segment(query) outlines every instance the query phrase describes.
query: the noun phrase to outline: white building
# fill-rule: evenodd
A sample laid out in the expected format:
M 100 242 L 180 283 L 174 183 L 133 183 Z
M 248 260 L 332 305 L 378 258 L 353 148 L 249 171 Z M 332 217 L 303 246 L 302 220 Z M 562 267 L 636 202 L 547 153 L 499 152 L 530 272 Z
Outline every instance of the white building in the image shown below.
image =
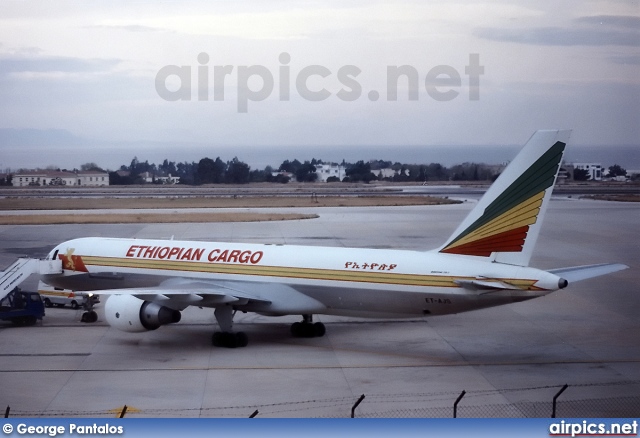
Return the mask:
M 156 180 L 158 181 L 158 180 L 162 182 L 162 184 L 178 184 L 180 181 L 180 177 L 176 176 L 172 176 L 169 172 L 168 176 L 156 176 Z
M 75 172 L 50 170 L 28 170 L 13 174 L 12 183 L 13 187 L 36 186 L 109 186 L 109 178 L 108 173 L 99 171 L 87 171 Z
M 47 176 L 45 171 L 25 171 L 23 172 L 19 172 L 14 174 L 12 180 L 12 185 L 15 187 L 19 187 L 33 185 L 42 185 L 42 181 L 45 181 Z
M 627 177 L 631 178 L 640 176 L 640 170 L 631 170 L 627 169 Z
M 588 171 L 590 181 L 591 180 L 598 181 L 602 180 L 603 174 L 603 166 L 599 163 L 574 163 L 574 169 L 579 169 Z
M 13 175 L 12 181 L 12 185 L 16 187 L 33 186 L 64 185 L 76 185 L 76 174 L 71 172 L 64 171 L 42 170 L 28 170 L 26 171 L 18 172 Z
M 78 186 L 109 186 L 109 177 L 108 173 L 100 171 L 80 171 L 76 173 Z
M 168 176 L 158 176 L 147 171 L 139 174 L 139 178 L 142 178 L 146 183 L 150 183 L 173 184 L 178 184 L 181 177 L 173 176 L 169 173 Z
M 378 178 L 384 179 L 385 178 L 392 178 L 395 176 L 400 174 L 400 172 L 403 172 L 406 177 L 410 176 L 410 170 L 408 169 L 404 169 L 404 171 L 399 170 L 395 170 L 392 168 L 386 168 L 382 169 L 375 169 L 371 170 L 371 174 L 372 173 Z
M 327 179 L 331 177 L 335 177 L 342 181 L 346 175 L 346 171 L 345 167 L 336 163 L 326 163 L 324 164 L 316 164 L 316 173 L 318 176 L 317 180 L 321 182 L 327 182 Z
M 375 169 L 370 171 L 378 178 L 393 178 L 397 173 L 394 169 L 390 168 L 386 168 L 382 169 Z

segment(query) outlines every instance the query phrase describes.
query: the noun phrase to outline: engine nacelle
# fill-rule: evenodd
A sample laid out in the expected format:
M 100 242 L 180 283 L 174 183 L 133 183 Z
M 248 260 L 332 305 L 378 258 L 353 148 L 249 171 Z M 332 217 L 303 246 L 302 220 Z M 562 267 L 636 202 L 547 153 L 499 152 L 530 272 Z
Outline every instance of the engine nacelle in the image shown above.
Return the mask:
M 132 332 L 140 332 L 157 329 L 162 325 L 180 322 L 181 317 L 181 313 L 177 310 L 162 306 L 156 303 L 141 300 L 131 295 L 112 295 L 107 300 L 105 304 L 105 316 L 108 322 L 111 326 L 123 331 Z

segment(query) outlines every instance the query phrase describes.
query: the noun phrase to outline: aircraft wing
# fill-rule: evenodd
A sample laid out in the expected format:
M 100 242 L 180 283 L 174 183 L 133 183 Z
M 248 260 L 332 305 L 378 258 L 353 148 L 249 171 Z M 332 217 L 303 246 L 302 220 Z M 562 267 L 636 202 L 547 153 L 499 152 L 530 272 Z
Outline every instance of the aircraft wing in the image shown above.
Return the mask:
M 570 283 L 604 275 L 623 270 L 628 268 L 628 266 L 623 264 L 598 264 L 594 265 L 588 265 L 572 267 L 554 269 L 547 271 L 565 279 Z
M 323 304 L 312 298 L 286 285 L 277 283 L 248 283 L 228 281 L 220 282 L 201 281 L 192 279 L 175 278 L 166 281 L 155 287 L 101 290 L 94 292 L 99 294 L 110 295 L 132 295 L 142 300 L 152 302 L 175 309 L 181 310 L 191 305 L 202 307 L 216 307 L 228 304 L 239 307 L 249 305 L 262 311 L 276 314 L 281 313 L 315 313 L 326 308 Z

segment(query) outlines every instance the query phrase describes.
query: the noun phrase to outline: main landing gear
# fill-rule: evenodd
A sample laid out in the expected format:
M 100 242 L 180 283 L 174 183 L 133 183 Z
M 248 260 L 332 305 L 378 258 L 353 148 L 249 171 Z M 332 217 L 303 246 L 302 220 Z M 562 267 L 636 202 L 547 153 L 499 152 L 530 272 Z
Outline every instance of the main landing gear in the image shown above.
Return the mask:
M 212 338 L 212 345 L 216 347 L 237 348 L 248 346 L 248 338 L 245 332 L 233 332 L 233 317 L 235 313 L 234 309 L 230 306 L 217 307 L 214 314 L 221 331 L 214 332 Z M 313 315 L 309 314 L 305 314 L 302 321 L 291 324 L 291 333 L 293 337 L 304 338 L 308 338 L 321 337 L 325 335 L 326 331 L 325 325 L 320 322 L 313 323 Z
M 248 339 L 247 335 L 243 332 L 214 332 L 212 339 L 212 345 L 216 347 L 224 347 L 229 348 L 246 347 L 248 344 Z
M 214 332 L 212 339 L 212 345 L 216 347 L 236 348 L 241 347 L 246 347 L 248 344 L 248 336 L 243 332 L 232 332 L 234 311 L 231 306 L 226 305 L 226 306 L 216 308 L 214 315 L 222 332 Z
M 294 323 L 291 326 L 291 334 L 295 337 L 311 338 L 316 337 L 321 337 L 325 335 L 326 331 L 325 325 L 320 322 L 313 323 L 313 315 L 305 314 L 303 317 L 303 321 Z

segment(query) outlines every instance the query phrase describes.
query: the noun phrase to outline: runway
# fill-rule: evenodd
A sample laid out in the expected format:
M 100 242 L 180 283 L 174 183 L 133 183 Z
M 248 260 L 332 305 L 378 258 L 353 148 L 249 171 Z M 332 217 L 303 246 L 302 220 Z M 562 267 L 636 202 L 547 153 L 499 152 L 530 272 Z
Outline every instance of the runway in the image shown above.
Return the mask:
M 40 326 L 22 328 L 0 325 L 0 406 L 11 406 L 12 416 L 114 416 L 126 404 L 129 417 L 247 417 L 257 409 L 260 417 L 349 417 L 352 404 L 364 393 L 365 399 L 356 410 L 359 417 L 410 417 L 451 416 L 453 403 L 463 389 L 467 393 L 458 406 L 458 416 L 550 416 L 552 396 L 566 383 L 570 385 L 559 399 L 558 415 L 583 417 L 640 416 L 640 317 L 638 226 L 640 215 L 639 204 L 556 198 L 552 200 L 531 265 L 546 269 L 617 261 L 629 265 L 631 269 L 579 283 L 537 300 L 456 315 L 405 320 L 373 320 L 317 316 L 328 328 L 324 338 L 299 339 L 289 336 L 289 324 L 298 317 L 269 318 L 253 314 L 237 314 L 236 323 L 249 335 L 250 345 L 242 349 L 211 348 L 210 340 L 215 323 L 211 309 L 188 308 L 179 324 L 143 334 L 122 333 L 107 326 L 102 316 L 96 324 L 80 324 L 81 311 L 51 308 Z M 459 205 L 396 207 L 278 209 L 277 212 L 316 213 L 319 219 L 256 223 L 0 226 L 0 265 L 7 266 L 19 256 L 41 257 L 62 240 L 91 236 L 193 240 L 425 250 L 441 245 L 473 206 L 473 200 Z M 28 290 L 36 289 L 35 277 L 22 285 Z

